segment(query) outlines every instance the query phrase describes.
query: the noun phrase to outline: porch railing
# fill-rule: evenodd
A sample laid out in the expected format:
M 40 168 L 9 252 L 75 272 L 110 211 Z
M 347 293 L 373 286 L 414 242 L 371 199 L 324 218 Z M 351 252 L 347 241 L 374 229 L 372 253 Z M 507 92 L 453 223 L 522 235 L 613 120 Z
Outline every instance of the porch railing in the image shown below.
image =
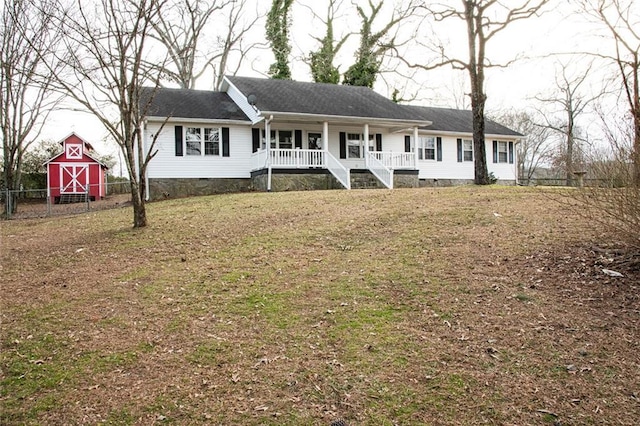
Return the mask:
M 326 167 L 347 190 L 351 189 L 350 176 L 350 171 L 343 165 L 331 154 L 327 152 L 326 159 Z
M 393 169 L 388 167 L 381 161 L 377 157 L 375 152 L 370 152 L 367 159 L 368 163 L 368 168 L 388 189 L 393 189 Z
M 252 154 L 252 170 L 256 170 L 268 168 L 327 168 L 346 189 L 350 189 L 350 173 L 348 169 L 337 160 L 334 156 L 327 152 L 320 150 L 298 149 L 270 149 L 268 155 L 267 150 L 261 149 Z
M 373 152 L 370 152 L 370 158 L 373 157 L 380 162 L 386 167 L 390 169 L 415 169 L 415 157 L 413 153 L 396 152 L 384 151 L 377 151 Z
M 269 149 L 270 166 L 273 168 L 302 168 L 325 167 L 325 152 L 320 150 L 296 149 Z M 252 154 L 252 166 L 253 170 L 261 169 L 267 167 L 267 150 L 260 150 Z
M 268 164 L 267 163 L 267 151 L 260 149 L 253 153 L 251 159 L 251 164 L 252 170 L 258 170 L 262 169 L 267 168 Z
M 324 151 L 319 150 L 297 149 L 270 149 L 271 162 L 271 166 L 275 168 L 299 168 L 320 167 L 324 167 Z

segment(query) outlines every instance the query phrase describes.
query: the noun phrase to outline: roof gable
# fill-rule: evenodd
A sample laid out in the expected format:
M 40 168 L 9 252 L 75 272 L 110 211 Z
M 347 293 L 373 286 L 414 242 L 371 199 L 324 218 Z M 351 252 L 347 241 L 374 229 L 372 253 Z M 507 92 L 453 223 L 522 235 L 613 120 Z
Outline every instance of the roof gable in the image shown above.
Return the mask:
M 146 109 L 146 117 L 163 117 L 218 120 L 243 121 L 248 121 L 247 117 L 238 106 L 226 93 L 222 92 L 188 89 L 158 88 L 145 87 L 142 92 L 141 99 L 141 109 L 145 110 L 145 105 L 150 99 L 150 104 Z
M 290 80 L 267 79 L 232 76 L 225 78 L 247 98 L 251 95 L 257 108 L 264 114 L 271 113 L 287 113 L 294 114 L 376 119 L 406 121 L 429 121 L 422 112 L 394 102 L 368 88 L 355 86 L 302 82 Z
M 58 142 L 63 146 L 63 151 L 47 160 L 44 164 L 54 163 L 61 159 L 66 160 L 67 151 L 66 146 L 68 144 L 74 145 L 82 144 L 83 148 L 81 153 L 83 158 L 75 159 L 74 161 L 94 162 L 99 164 L 103 169 L 108 169 L 108 167 L 100 161 L 90 154 L 94 149 L 92 145 L 74 132 L 73 132 Z

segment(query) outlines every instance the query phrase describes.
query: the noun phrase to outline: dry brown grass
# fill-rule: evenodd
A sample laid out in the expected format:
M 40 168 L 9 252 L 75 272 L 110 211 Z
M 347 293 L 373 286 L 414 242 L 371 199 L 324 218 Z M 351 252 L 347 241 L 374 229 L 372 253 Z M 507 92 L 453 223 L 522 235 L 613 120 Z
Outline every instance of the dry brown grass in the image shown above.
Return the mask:
M 144 230 L 130 230 L 130 210 L 122 209 L 61 218 L 2 222 L 2 384 L 0 413 L 3 424 L 328 424 L 341 417 L 351 425 L 434 424 L 590 424 L 635 425 L 640 417 L 640 308 L 637 271 L 623 271 L 625 278 L 608 277 L 601 268 L 615 269 L 615 258 L 596 247 L 604 238 L 583 219 L 565 215 L 563 208 L 539 191 L 520 188 L 466 188 L 241 194 L 160 202 L 148 205 L 151 225 Z

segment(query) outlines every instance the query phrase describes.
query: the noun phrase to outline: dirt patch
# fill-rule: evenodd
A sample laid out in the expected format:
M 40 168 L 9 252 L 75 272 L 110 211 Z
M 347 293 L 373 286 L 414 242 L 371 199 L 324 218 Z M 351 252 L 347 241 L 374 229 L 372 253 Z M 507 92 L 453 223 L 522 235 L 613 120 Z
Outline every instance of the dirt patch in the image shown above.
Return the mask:
M 107 196 L 102 199 L 94 201 L 62 204 L 48 204 L 47 199 L 23 199 L 19 200 L 17 212 L 12 215 L 12 219 L 24 219 L 41 218 L 53 216 L 60 216 L 78 214 L 109 209 L 120 208 L 131 206 L 131 198 L 130 194 L 116 194 Z M 0 206 L 4 212 L 5 209 L 4 202 Z

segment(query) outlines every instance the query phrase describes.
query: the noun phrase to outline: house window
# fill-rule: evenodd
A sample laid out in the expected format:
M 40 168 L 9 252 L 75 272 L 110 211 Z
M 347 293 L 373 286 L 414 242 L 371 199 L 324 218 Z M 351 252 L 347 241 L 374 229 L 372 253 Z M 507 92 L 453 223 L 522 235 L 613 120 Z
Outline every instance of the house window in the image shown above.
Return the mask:
M 271 149 L 294 149 L 293 136 L 293 131 L 289 130 L 270 130 L 270 145 Z M 262 130 L 262 146 L 265 147 L 266 146 L 265 137 L 265 132 L 266 131 Z
M 186 155 L 195 156 L 208 155 L 221 155 L 220 142 L 221 138 L 220 133 L 220 128 L 210 128 L 188 127 L 186 130 Z
M 276 131 L 274 130 L 270 130 L 270 147 L 272 148 L 276 148 Z M 262 130 L 261 133 L 262 137 L 261 142 L 262 148 L 265 149 L 266 145 L 265 130 Z
M 282 149 L 292 149 L 293 147 L 293 135 L 292 137 L 293 132 L 289 130 L 285 131 L 281 129 L 278 133 L 278 140 L 279 148 Z
M 497 145 L 498 151 L 498 162 L 501 163 L 507 163 L 508 161 L 508 146 L 507 142 L 501 142 L 499 141 Z
M 201 128 L 189 127 L 186 130 L 186 155 L 194 155 L 200 156 L 202 151 L 202 137 Z
M 204 128 L 204 155 L 220 155 L 220 128 Z
M 360 148 L 361 134 L 349 133 L 347 135 L 347 142 L 348 158 L 361 158 Z
M 322 134 L 320 133 L 310 133 L 312 132 L 308 133 L 308 145 L 309 149 L 322 149 Z
M 466 161 L 473 161 L 473 141 L 471 140 L 463 140 L 463 160 Z
M 435 148 L 436 144 L 435 143 L 435 137 L 419 137 L 419 149 L 418 156 L 421 161 L 423 159 L 428 160 L 435 160 L 436 149 Z

